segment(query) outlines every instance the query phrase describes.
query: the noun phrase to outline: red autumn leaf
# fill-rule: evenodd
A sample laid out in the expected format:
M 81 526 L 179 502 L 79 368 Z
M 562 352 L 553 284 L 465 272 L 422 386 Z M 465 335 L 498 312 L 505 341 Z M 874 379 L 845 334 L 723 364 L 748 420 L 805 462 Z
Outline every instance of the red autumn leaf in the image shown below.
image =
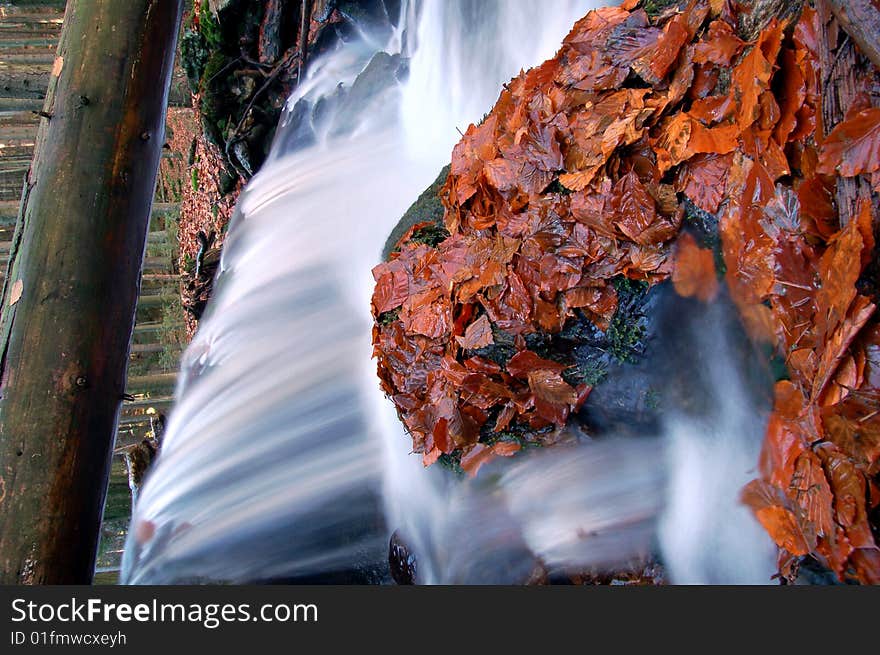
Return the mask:
M 834 503 L 835 519 L 845 531 L 848 539 L 854 548 L 874 548 L 875 544 L 868 520 L 866 502 L 866 482 L 864 474 L 858 469 L 848 457 L 829 444 L 825 444 L 817 448 L 818 455 L 822 460 L 826 475 L 834 493 Z
M 563 364 L 542 358 L 532 351 L 524 350 L 513 356 L 507 364 L 507 370 L 512 376 L 520 378 L 527 378 L 529 373 L 536 371 L 543 370 L 560 373 L 567 367 Z
M 639 179 L 635 172 L 631 172 L 621 178 L 614 188 L 612 200 L 612 207 L 619 231 L 633 241 L 642 245 L 647 245 L 656 241 L 649 229 L 658 218 L 654 199 Z
M 834 535 L 835 528 L 832 509 L 833 497 L 832 492 L 823 470 L 821 461 L 812 451 L 806 450 L 796 460 L 795 467 L 788 493 L 803 510 L 805 514 L 806 520 L 810 521 L 818 536 L 830 537 Z
M 699 208 L 711 214 L 717 212 L 720 204 L 725 195 L 728 172 L 732 164 L 733 155 L 702 154 L 691 158 L 683 169 L 683 179 L 680 183 L 681 189 L 688 198 Z
M 521 450 L 520 444 L 516 442 L 506 441 L 496 442 L 492 447 L 492 452 L 499 456 L 508 457 L 513 455 Z
M 854 461 L 862 468 L 869 470 L 873 469 L 876 463 L 880 458 L 880 420 L 877 415 L 871 416 L 871 411 L 865 407 L 859 407 L 854 415 L 848 415 L 846 404 L 842 407 L 825 407 L 824 426 L 829 440 L 833 443 L 842 451 L 850 454 Z
M 509 457 L 513 455 L 521 449 L 520 443 L 512 442 L 497 442 L 490 446 L 482 443 L 477 443 L 465 454 L 461 457 L 461 468 L 471 477 L 475 477 L 481 467 L 491 461 L 498 456 L 505 457 Z
M 692 121 L 688 146 L 688 152 L 693 154 L 702 153 L 708 153 L 722 155 L 733 152 L 738 147 L 738 139 L 741 133 L 740 127 L 735 124 L 722 124 L 709 128 L 705 127 L 697 120 Z
M 563 380 L 559 373 L 551 370 L 542 369 L 529 372 L 528 377 L 529 386 L 535 398 L 535 408 L 538 416 L 560 427 L 564 426 L 572 407 L 578 402 L 578 395 L 575 390 Z
M 782 490 L 759 480 L 753 480 L 742 491 L 742 502 L 753 510 L 758 520 L 778 545 L 794 555 L 806 555 L 815 548 L 816 536 L 799 518 L 789 506 L 789 502 Z
M 462 141 L 457 144 L 452 153 L 451 174 L 455 176 L 457 190 L 456 199 L 459 204 L 463 203 L 476 192 L 476 186 L 484 165 L 495 157 L 497 150 L 495 136 L 497 117 L 491 116 L 479 126 L 471 125 L 468 129 Z
M 712 250 L 700 248 L 693 237 L 688 233 L 684 233 L 677 241 L 675 260 L 672 278 L 676 292 L 683 297 L 694 297 L 703 302 L 710 302 L 716 297 L 719 290 L 719 286 L 714 264 L 714 256 Z
M 732 84 L 739 102 L 739 109 L 737 117 L 737 123 L 742 130 L 747 130 L 760 116 L 759 97 L 769 86 L 773 70 L 772 63 L 768 61 L 761 47 L 758 43 L 743 58 L 735 67 L 732 74 Z
M 401 306 L 408 296 L 409 286 L 409 281 L 401 263 L 396 260 L 386 264 L 382 264 L 373 268 L 373 274 L 376 280 L 376 286 L 374 290 L 372 302 L 374 314 L 377 316 Z
M 834 205 L 832 188 L 819 176 L 814 176 L 803 181 L 797 188 L 797 192 L 801 211 L 800 216 L 805 229 L 826 240 L 831 237 L 837 228 L 836 221 L 836 211 Z
M 813 384 L 811 397 L 813 401 L 818 402 L 850 345 L 874 313 L 876 306 L 862 296 L 858 296 L 852 307 L 851 312 L 835 331 L 828 336 L 828 341 L 820 359 Z
M 819 273 L 823 284 L 817 298 L 820 326 L 827 325 L 827 331 L 833 330 L 843 319 L 856 295 L 855 285 L 861 271 L 862 252 L 864 242 L 858 221 L 854 221 L 832 238 L 828 248 L 819 260 Z
M 875 547 L 871 548 L 857 549 L 851 555 L 850 560 L 857 573 L 859 578 L 863 583 L 873 585 L 880 585 L 880 549 Z
M 829 175 L 839 174 L 845 177 L 851 177 L 865 173 L 870 173 L 880 170 L 880 108 L 873 107 L 859 111 L 848 117 L 834 128 L 822 144 L 820 151 L 819 173 Z
M 657 166 L 659 174 L 664 174 L 668 169 L 681 163 L 693 155 L 688 146 L 690 139 L 693 121 L 686 113 L 678 113 L 663 120 L 659 136 L 653 143 L 657 158 Z
M 632 62 L 633 70 L 649 83 L 655 84 L 661 81 L 670 71 L 684 45 L 689 39 L 685 14 L 679 14 L 666 23 L 662 32 L 657 39 L 654 47 L 649 51 L 643 53 L 642 57 Z
M 806 450 L 807 436 L 802 417 L 785 417 L 776 411 L 770 414 L 760 460 L 760 469 L 762 474 L 770 483 L 784 489 L 790 486 L 798 457 Z M 803 400 L 803 397 L 790 381 L 777 382 L 776 390 L 777 404 L 781 395 L 790 390 Z
M 472 477 L 475 477 L 480 468 L 494 458 L 491 448 L 481 443 L 477 443 L 466 453 L 461 458 L 460 465 L 464 471 Z
M 806 537 L 793 512 L 788 509 L 778 506 L 768 506 L 755 511 L 756 517 L 777 545 L 793 555 L 807 555 L 814 547 L 813 543 Z
M 461 347 L 467 350 L 473 350 L 488 346 L 494 343 L 491 325 L 487 315 L 484 314 L 468 326 L 463 337 L 455 337 Z
M 719 66 L 729 66 L 733 60 L 742 48 L 744 44 L 734 33 L 730 25 L 722 20 L 715 20 L 710 24 L 706 40 L 699 42 L 695 48 L 693 59 L 694 63 L 703 63 L 710 62 Z

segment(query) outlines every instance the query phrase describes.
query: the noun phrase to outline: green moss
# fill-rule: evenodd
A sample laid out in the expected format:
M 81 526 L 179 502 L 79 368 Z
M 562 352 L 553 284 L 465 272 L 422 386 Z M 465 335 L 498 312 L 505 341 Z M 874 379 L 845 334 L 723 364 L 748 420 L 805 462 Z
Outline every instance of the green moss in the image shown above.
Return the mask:
M 624 276 L 618 276 L 612 279 L 612 283 L 619 296 L 634 297 L 639 297 L 644 296 L 649 287 L 648 283 L 644 281 L 631 279 Z
M 198 171 L 194 168 L 191 172 L 191 184 L 193 191 L 198 191 L 199 187 L 198 176 Z
M 545 191 L 545 193 L 554 193 L 564 195 L 570 195 L 574 192 L 562 185 L 558 178 L 556 178 L 550 184 Z
M 603 381 L 607 375 L 607 366 L 602 362 L 595 360 L 588 360 L 584 362 L 577 363 L 563 371 L 562 375 L 564 380 L 569 384 L 573 386 L 584 384 L 594 387 Z
M 451 454 L 441 454 L 437 461 L 438 464 L 444 468 L 460 476 L 464 476 L 464 471 L 461 466 L 461 453 L 457 451 Z
M 608 353 L 616 360 L 621 363 L 637 363 L 640 356 L 644 351 L 644 340 L 646 333 L 646 319 L 640 310 L 648 287 L 647 283 L 619 276 L 612 281 L 618 294 L 618 308 L 611 320 L 609 327 L 605 334 L 607 341 Z
M 644 334 L 643 328 L 639 324 L 627 322 L 626 317 L 615 315 L 611 322 L 607 334 L 609 341 L 609 353 L 620 362 L 636 363 L 639 347 Z
M 492 328 L 493 336 L 493 344 L 489 346 L 475 350 L 474 354 L 489 360 L 505 368 L 510 359 L 518 352 L 513 337 L 507 333 L 500 330 L 493 324 Z
M 433 223 L 414 231 L 410 239 L 411 242 L 419 243 L 427 245 L 431 247 L 436 247 L 450 236 L 445 227 Z
M 386 326 L 399 320 L 400 308 L 398 308 L 385 312 L 379 315 L 378 321 L 381 325 Z
M 382 254 L 383 260 L 387 260 L 390 254 L 396 250 L 397 244 L 410 228 L 418 223 L 427 222 L 433 223 L 445 232 L 443 224 L 444 208 L 438 194 L 445 182 L 451 166 L 447 165 L 440 172 L 435 180 L 418 198 L 409 208 L 394 228 L 385 243 Z
M 199 29 L 206 43 L 207 47 L 211 50 L 215 50 L 220 48 L 223 41 L 223 37 L 221 28 L 209 5 L 209 0 L 202 0 L 199 12 Z
M 220 74 L 228 68 L 229 58 L 220 51 L 215 51 L 210 56 L 205 66 L 200 85 L 200 108 L 204 130 L 208 139 L 223 150 L 223 132 L 220 126 L 227 124 L 230 116 L 233 99 L 226 86 L 227 78 Z
M 646 0 L 642 3 L 642 7 L 650 17 L 655 17 L 661 14 L 666 9 L 672 6 L 676 6 L 679 4 L 679 0 Z
M 210 54 L 205 41 L 200 32 L 189 27 L 184 27 L 180 42 L 180 58 L 181 64 L 187 76 L 187 81 L 192 92 L 197 92 Z

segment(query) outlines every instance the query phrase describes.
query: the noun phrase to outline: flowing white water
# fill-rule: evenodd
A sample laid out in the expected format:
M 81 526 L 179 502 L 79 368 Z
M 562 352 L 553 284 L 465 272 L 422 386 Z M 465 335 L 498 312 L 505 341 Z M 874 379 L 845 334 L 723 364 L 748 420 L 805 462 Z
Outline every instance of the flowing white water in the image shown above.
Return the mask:
M 766 539 L 735 503 L 736 488 L 748 479 L 761 430 L 746 402 L 723 410 L 708 446 L 700 427 L 685 419 L 671 425 L 669 438 L 598 443 L 562 453 L 515 459 L 468 482 L 449 479 L 439 467 L 423 470 L 388 401 L 380 395 L 370 348 L 370 272 L 393 225 L 446 162 L 461 132 L 491 107 L 503 83 L 520 70 L 552 56 L 573 22 L 598 3 L 570 0 L 430 0 L 404 4 L 392 33 L 367 33 L 314 63 L 281 124 L 271 159 L 244 192 L 228 236 L 213 300 L 183 360 L 176 405 L 168 423 L 162 453 L 141 494 L 123 561 L 125 583 L 162 583 L 186 580 L 242 581 L 317 576 L 357 569 L 378 582 L 391 530 L 400 528 L 416 553 L 422 582 L 519 582 L 527 577 L 538 557 L 551 569 L 624 562 L 654 547 L 659 516 L 667 504 L 659 535 L 665 561 L 681 581 L 761 582 L 769 577 Z M 407 81 L 371 95 L 356 114 L 336 106 L 304 117 L 293 108 L 332 97 L 339 83 L 351 86 L 377 50 L 411 57 Z M 728 554 L 724 538 L 716 551 L 732 567 L 722 570 L 706 551 L 706 540 L 718 537 L 706 524 L 720 508 L 730 511 L 726 524 L 752 530 L 757 538 L 744 548 L 752 555 Z M 713 444 L 729 449 L 723 486 L 714 472 L 698 479 L 702 495 L 719 495 L 711 508 L 690 506 L 691 470 L 705 471 L 719 451 Z M 675 464 L 669 468 L 659 451 L 665 447 Z M 665 489 L 668 469 L 672 471 L 668 503 Z

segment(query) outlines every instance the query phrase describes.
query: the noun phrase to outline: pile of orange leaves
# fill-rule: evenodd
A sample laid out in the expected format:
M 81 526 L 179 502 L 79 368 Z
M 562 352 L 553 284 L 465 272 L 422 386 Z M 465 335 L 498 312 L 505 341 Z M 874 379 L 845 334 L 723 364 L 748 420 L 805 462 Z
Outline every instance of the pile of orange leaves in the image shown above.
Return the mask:
M 752 43 L 738 37 L 738 8 L 732 2 L 695 0 L 650 18 L 635 0 L 622 5 L 592 11 L 575 25 L 556 57 L 510 81 L 487 118 L 469 128 L 453 152 L 451 170 L 441 193 L 448 238 L 433 246 L 413 237 L 423 225 L 409 231 L 390 260 L 374 268 L 374 345 L 380 377 L 427 466 L 443 455 L 457 454 L 465 471 L 474 472 L 491 457 L 513 455 L 521 441 L 485 439 L 519 426 L 550 442 L 586 399 L 591 387 L 569 385 L 562 374 L 567 364 L 543 358 L 527 348 L 527 335 L 558 333 L 576 312 L 605 331 L 619 306 L 614 279 L 621 276 L 654 284 L 670 278 L 679 294 L 710 302 L 720 290 L 712 253 L 681 228 L 687 203 L 718 218 L 726 284 L 752 336 L 773 342 L 787 365 L 789 379 L 779 382 L 760 465 L 761 475 L 742 494 L 780 548 L 780 572 L 792 576 L 800 556 L 810 554 L 839 575 L 880 582 L 880 553 L 875 540 L 880 488 L 880 329 L 871 290 L 859 290 L 874 255 L 880 168 L 880 119 L 878 75 L 863 76 L 864 92 L 841 123 L 826 131 L 822 123 L 820 51 L 824 17 L 808 6 L 788 22 L 771 21 Z M 870 189 L 852 220 L 843 226 L 834 202 L 835 185 L 843 178 L 863 179 Z M 513 341 L 515 354 L 503 364 L 478 354 L 503 335 Z

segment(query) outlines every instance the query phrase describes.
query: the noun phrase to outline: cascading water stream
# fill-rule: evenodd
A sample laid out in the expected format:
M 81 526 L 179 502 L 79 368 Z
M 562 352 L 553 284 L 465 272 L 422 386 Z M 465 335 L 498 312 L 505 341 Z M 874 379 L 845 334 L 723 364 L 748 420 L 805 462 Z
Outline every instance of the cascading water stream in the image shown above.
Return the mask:
M 736 506 L 736 489 L 749 479 L 762 429 L 748 401 L 727 393 L 711 426 L 671 418 L 667 437 L 635 441 L 611 440 L 541 457 L 519 458 L 469 481 L 454 480 L 437 467 L 423 469 L 376 379 L 370 344 L 371 270 L 391 229 L 413 200 L 433 181 L 463 130 L 491 107 L 503 83 L 520 70 L 552 56 L 573 23 L 597 3 L 571 0 L 427 0 L 421 4 L 404 2 L 391 30 L 369 31 L 311 64 L 309 75 L 289 103 L 268 162 L 243 193 L 226 241 L 214 296 L 182 363 L 182 374 L 159 459 L 140 495 L 123 562 L 124 583 L 161 583 L 202 580 L 237 582 L 274 579 L 383 581 L 389 533 L 399 527 L 418 556 L 421 582 L 518 582 L 527 578 L 537 556 L 550 568 L 572 568 L 627 560 L 653 548 L 667 487 L 671 502 L 659 526 L 660 544 L 670 571 L 680 581 L 713 581 L 758 582 L 770 579 L 769 543 L 745 510 Z M 746 546 L 715 543 L 715 556 L 705 554 L 696 539 L 708 521 L 699 513 L 718 512 Z M 690 481 L 703 486 L 701 495 L 721 494 L 712 508 L 691 507 Z M 724 489 L 704 465 L 724 451 Z M 408 58 L 408 77 L 393 74 L 379 85 L 368 71 L 397 69 Z M 351 89 L 347 102 L 336 94 L 340 83 Z M 699 480 L 685 479 L 694 468 L 704 473 Z M 670 467 L 660 453 L 663 448 L 676 463 Z M 740 564 L 725 571 L 721 560 Z

